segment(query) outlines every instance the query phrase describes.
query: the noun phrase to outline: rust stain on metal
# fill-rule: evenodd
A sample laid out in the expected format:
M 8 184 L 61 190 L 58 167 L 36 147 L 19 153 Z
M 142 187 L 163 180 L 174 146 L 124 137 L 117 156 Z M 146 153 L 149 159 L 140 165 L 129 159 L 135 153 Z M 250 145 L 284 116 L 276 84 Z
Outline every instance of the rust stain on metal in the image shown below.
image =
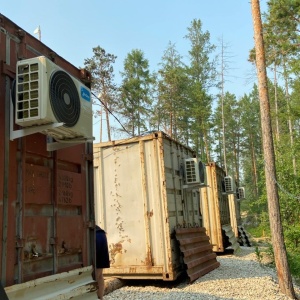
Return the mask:
M 153 208 L 151 211 L 147 211 L 147 217 L 149 218 L 153 216 Z
M 115 258 L 118 253 L 121 254 L 122 254 L 123 246 L 122 247 L 122 242 L 119 242 L 115 244 L 110 244 L 109 246 L 110 250 L 109 253 L 110 251 L 110 256 L 112 264 L 115 262 Z
M 151 249 L 148 248 L 145 259 L 144 261 L 140 261 L 146 266 L 151 267 L 153 266 L 152 258 Z

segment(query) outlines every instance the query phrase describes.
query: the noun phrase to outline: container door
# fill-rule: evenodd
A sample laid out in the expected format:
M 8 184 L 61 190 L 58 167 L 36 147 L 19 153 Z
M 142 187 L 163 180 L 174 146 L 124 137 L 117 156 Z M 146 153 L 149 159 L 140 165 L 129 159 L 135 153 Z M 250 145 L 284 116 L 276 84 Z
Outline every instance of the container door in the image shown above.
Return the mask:
M 16 226 L 18 246 L 17 251 L 17 259 L 15 267 L 15 276 L 18 282 L 22 282 L 78 268 L 87 265 L 88 253 L 87 243 L 88 239 L 88 227 L 86 178 L 85 164 L 83 160 L 85 147 L 81 145 L 65 150 L 46 152 L 46 135 L 34 135 L 26 138 L 26 143 L 24 143 L 21 158 L 18 165 L 18 171 L 20 180 L 16 210 L 17 221 Z
M 164 235 L 165 228 L 162 219 L 162 208 L 160 168 L 158 162 L 157 149 L 152 140 L 148 141 L 135 141 L 109 147 L 94 147 L 95 159 L 95 183 L 96 221 L 107 233 L 110 254 L 111 268 L 104 270 L 106 274 L 115 275 L 121 278 L 155 278 L 162 279 L 163 273 L 167 271 L 164 267 L 166 261 L 164 247 L 165 240 Z

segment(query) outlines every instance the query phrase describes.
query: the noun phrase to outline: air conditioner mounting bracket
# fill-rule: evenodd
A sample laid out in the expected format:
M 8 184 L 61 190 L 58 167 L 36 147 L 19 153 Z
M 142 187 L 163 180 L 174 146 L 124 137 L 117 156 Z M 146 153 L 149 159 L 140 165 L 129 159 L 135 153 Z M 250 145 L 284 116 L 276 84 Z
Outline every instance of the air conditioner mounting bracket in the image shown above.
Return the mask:
M 28 127 L 21 128 L 23 129 L 15 130 L 13 129 L 14 123 L 13 110 L 14 112 L 12 101 L 10 101 L 10 140 L 18 139 L 19 138 L 33 134 L 38 133 L 42 131 L 47 129 L 59 127 L 64 125 L 64 123 L 53 123 L 44 125 Z
M 92 142 L 94 138 L 89 139 L 83 138 L 75 138 L 73 139 L 67 140 L 63 140 L 51 142 L 47 142 L 47 151 L 53 151 L 57 150 L 62 149 L 80 144 L 88 142 Z

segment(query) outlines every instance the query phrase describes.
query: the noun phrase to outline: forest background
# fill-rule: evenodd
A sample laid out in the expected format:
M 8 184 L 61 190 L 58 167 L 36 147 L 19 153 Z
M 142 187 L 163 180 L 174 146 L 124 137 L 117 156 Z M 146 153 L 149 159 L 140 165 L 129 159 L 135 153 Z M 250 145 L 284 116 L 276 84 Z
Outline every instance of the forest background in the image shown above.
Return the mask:
M 200 19 L 192 19 L 184 37 L 190 44 L 188 59 L 184 61 L 175 44 L 170 42 L 164 52 L 158 70 L 150 71 L 149 62 L 142 49 L 132 49 L 125 58 L 120 85 L 115 83 L 114 64 L 117 58 L 113 53 L 109 53 L 99 45 L 93 48 L 93 56 L 84 60 L 84 67 L 91 71 L 93 77 L 94 113 L 100 123 L 100 141 L 111 140 L 112 136 L 122 138 L 137 136 L 153 130 L 162 130 L 170 136 L 193 149 L 201 161 L 206 162 L 214 161 L 224 169 L 226 173 L 235 179 L 237 186 L 245 186 L 246 200 L 241 201 L 241 210 L 247 214 L 245 221 L 254 236 L 269 237 L 270 231 L 265 181 L 259 106 L 258 87 L 254 84 L 251 92 L 239 97 L 225 89 L 226 73 L 230 65 L 230 50 L 224 41 L 220 40 L 218 47 L 221 51 L 216 55 L 217 46 L 211 43 L 209 31 L 203 31 L 203 25 Z M 279 188 L 281 214 L 290 268 L 293 275 L 300 277 L 300 198 L 299 191 L 300 179 L 299 175 L 300 161 L 299 149 L 300 109 L 300 88 L 299 37 L 300 5 L 299 1 L 271 0 L 267 4 L 267 10 L 263 17 L 264 38 L 269 78 L 268 85 L 271 109 L 272 127 L 274 135 L 277 175 L 276 182 Z M 249 60 L 255 66 L 255 49 L 249 49 Z M 272 246 L 268 250 L 272 255 Z
M 95 78 L 92 90 L 94 94 L 94 130 L 95 142 L 129 137 L 153 130 L 162 130 L 171 136 L 194 149 L 203 162 L 214 161 L 224 168 L 228 174 L 236 179 L 238 186 L 245 186 L 246 199 L 239 202 L 251 235 L 269 238 L 269 222 L 262 147 L 258 92 L 256 82 L 254 46 L 250 2 L 238 0 L 213 0 L 209 1 L 189 0 L 185 2 L 178 0 L 156 0 L 140 2 L 136 0 L 90 1 L 81 4 L 70 0 L 58 1 L 32 0 L 3 1 L 0 8 L 1 13 L 26 30 L 35 34 L 38 25 L 41 30 L 41 41 L 76 66 L 90 68 Z M 281 212 L 291 271 L 300 277 L 300 263 L 299 146 L 299 121 L 300 117 L 299 92 L 299 38 L 300 0 L 261 0 L 260 4 L 263 12 L 264 32 L 269 81 L 269 90 L 277 173 L 276 182 L 279 188 Z M 253 72 L 247 69 L 251 64 Z M 98 95 L 103 104 L 97 100 Z

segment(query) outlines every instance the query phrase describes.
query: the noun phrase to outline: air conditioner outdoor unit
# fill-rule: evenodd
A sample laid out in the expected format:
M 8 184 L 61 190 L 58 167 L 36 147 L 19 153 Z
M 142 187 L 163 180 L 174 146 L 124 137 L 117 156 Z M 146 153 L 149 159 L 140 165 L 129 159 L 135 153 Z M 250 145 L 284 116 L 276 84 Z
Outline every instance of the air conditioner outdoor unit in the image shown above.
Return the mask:
M 184 160 L 185 170 L 185 183 L 188 185 L 205 185 L 206 183 L 206 175 L 205 166 L 200 160 L 200 162 L 195 158 L 188 158 Z
M 231 176 L 225 176 L 224 179 L 224 193 L 228 194 L 232 194 L 236 192 L 235 191 L 233 180 Z
M 245 199 L 245 188 L 243 187 L 239 187 L 237 190 L 237 199 L 240 200 Z
M 44 56 L 41 56 L 30 59 L 28 59 L 17 62 L 16 96 L 15 103 L 15 123 L 23 127 L 37 126 L 46 124 L 63 123 L 63 126 L 44 130 L 42 133 L 52 136 L 55 140 L 78 139 L 92 139 L 92 103 L 90 90 L 82 83 Z

